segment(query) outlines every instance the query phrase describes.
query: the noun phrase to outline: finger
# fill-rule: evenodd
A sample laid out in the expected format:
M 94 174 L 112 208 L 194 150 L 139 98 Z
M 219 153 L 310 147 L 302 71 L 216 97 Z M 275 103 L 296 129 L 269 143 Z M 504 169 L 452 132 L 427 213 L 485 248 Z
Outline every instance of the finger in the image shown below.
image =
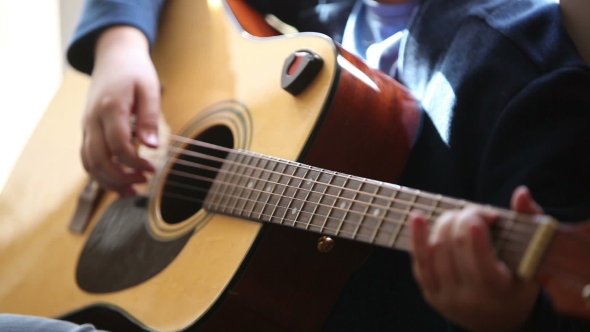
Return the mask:
M 87 156 L 86 155 L 86 151 L 85 147 L 87 138 L 85 133 L 84 132 L 82 143 L 80 149 L 80 153 L 82 164 L 84 168 L 87 172 L 90 172 L 91 170 L 88 160 Z
M 529 189 L 525 186 L 518 186 L 513 193 L 511 201 L 511 208 L 516 211 L 521 213 L 534 214 L 543 214 L 544 212 L 542 207 L 533 199 Z
M 479 266 L 477 262 L 479 258 L 474 250 L 473 244 L 474 238 L 471 229 L 475 224 L 485 228 L 495 220 L 497 216 L 492 210 L 479 207 L 471 206 L 465 208 L 459 212 L 453 230 L 453 249 L 458 275 L 463 282 L 472 284 L 476 283 L 483 284 L 481 272 L 478 267 Z
M 136 100 L 135 111 L 137 118 L 136 131 L 141 143 L 149 147 L 156 148 L 158 145 L 158 121 L 160 113 L 160 91 L 159 84 L 153 84 L 149 82 L 139 82 L 136 88 L 137 98 Z
M 425 292 L 436 292 L 439 286 L 432 264 L 432 252 L 428 246 L 428 222 L 421 211 L 415 211 L 410 213 L 409 222 L 410 220 L 411 245 L 412 266 L 415 278 L 422 287 Z
M 461 283 L 460 277 L 457 271 L 455 259 L 452 244 L 452 234 L 454 221 L 458 215 L 458 211 L 446 211 L 436 221 L 430 235 L 429 243 L 433 251 L 433 263 L 435 270 L 435 272 L 441 285 L 457 285 Z
M 98 124 L 89 129 L 84 144 L 83 153 L 91 175 L 105 188 L 117 191 L 122 193 L 128 190 L 131 185 L 135 183 L 145 182 L 146 178 L 142 175 L 137 173 L 131 173 L 127 174 L 121 169 L 120 165 L 115 164 L 112 160 L 107 148 L 102 130 Z
M 512 278 L 512 275 L 506 265 L 499 260 L 494 252 L 488 226 L 483 223 L 474 223 L 470 225 L 470 231 L 472 239 L 471 245 L 473 249 L 474 255 L 477 259 L 475 261 L 480 277 L 481 282 L 488 287 L 503 288 L 509 284 Z
M 83 142 L 81 146 L 80 153 L 83 166 L 86 171 L 96 180 L 96 175 L 92 175 L 93 171 L 88 160 L 87 154 L 87 149 L 85 148 L 87 139 L 86 129 L 83 136 Z M 136 195 L 136 190 L 132 186 L 128 186 L 128 187 L 121 190 L 120 194 L 125 196 L 130 195 Z M 100 181 L 97 180 L 103 188 L 108 189 L 114 190 L 108 180 L 104 180 Z M 91 146 L 91 143 L 87 145 Z
M 476 204 L 469 204 L 463 209 L 471 211 L 479 216 L 485 221 L 489 224 L 493 223 L 497 217 L 497 211 L 493 208 L 489 206 Z
M 107 144 L 108 151 L 117 158 L 117 161 L 130 167 L 136 170 L 154 172 L 154 167 L 151 163 L 144 159 L 140 158 L 137 150 L 132 142 L 131 126 L 128 112 L 119 108 L 118 110 L 109 110 L 100 118 L 104 132 L 104 137 Z

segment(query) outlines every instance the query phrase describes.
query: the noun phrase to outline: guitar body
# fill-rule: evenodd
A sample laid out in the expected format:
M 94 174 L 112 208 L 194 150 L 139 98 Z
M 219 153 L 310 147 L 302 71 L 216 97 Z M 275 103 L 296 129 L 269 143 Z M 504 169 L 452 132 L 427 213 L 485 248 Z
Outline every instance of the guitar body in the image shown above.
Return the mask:
M 109 192 L 99 201 L 85 231 L 79 235 L 68 229 L 87 179 L 79 159 L 80 125 L 89 78 L 69 70 L 61 87 L 23 151 L 0 197 L 0 311 L 60 318 L 93 307 L 120 312 L 139 328 L 158 331 L 205 330 L 309 331 L 319 329 L 350 273 L 359 266 L 370 251 L 370 246 L 339 239 L 330 252 L 318 251 L 318 234 L 209 213 L 203 209 L 165 198 L 166 181 L 176 155 L 162 157 L 160 168 L 142 197 L 121 199 Z M 275 37 L 255 37 L 274 33 L 259 16 L 236 0 L 219 5 L 214 1 L 170 0 L 161 20 L 161 30 L 152 56 L 163 86 L 162 109 L 171 133 L 239 149 L 243 149 L 383 181 L 394 182 L 403 167 L 418 125 L 418 112 L 409 92 L 384 74 L 371 70 L 328 38 L 314 33 Z M 310 50 L 324 61 L 320 71 L 299 94 L 293 95 L 281 88 L 281 77 L 286 59 L 298 50 Z

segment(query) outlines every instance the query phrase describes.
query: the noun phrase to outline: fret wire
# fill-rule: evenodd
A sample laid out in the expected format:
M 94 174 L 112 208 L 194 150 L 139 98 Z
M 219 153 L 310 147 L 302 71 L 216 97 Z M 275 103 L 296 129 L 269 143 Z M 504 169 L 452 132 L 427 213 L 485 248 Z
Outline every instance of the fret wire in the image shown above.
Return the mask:
M 253 173 L 258 169 L 255 167 L 248 167 L 250 172 L 248 176 L 248 169 L 244 174 L 244 180 L 245 185 L 240 192 L 239 196 L 242 197 L 244 192 L 247 192 L 249 199 L 252 194 L 252 190 L 254 189 L 254 181 L 256 181 L 256 177 Z M 257 165 L 261 158 L 256 158 L 250 154 L 248 162 L 248 166 L 252 166 L 251 165 L 254 160 L 255 165 Z M 244 201 L 239 208 L 237 203 L 235 208 L 240 211 L 240 215 L 244 215 L 244 210 L 246 207 L 247 200 Z
M 261 195 L 266 192 L 268 195 L 265 201 L 262 205 L 262 207 L 260 211 L 259 219 L 261 218 L 263 213 L 267 206 L 272 194 L 271 194 L 274 189 L 275 188 L 271 188 L 270 181 L 271 175 L 276 169 L 277 165 L 279 165 L 279 163 L 275 161 L 270 172 L 268 172 L 268 176 L 266 181 L 267 182 L 263 184 L 263 188 L 261 192 Z M 272 214 L 269 218 L 270 222 L 272 218 Z
M 335 197 L 331 205 L 330 206 L 325 218 L 324 225 L 328 222 L 327 221 L 330 217 L 338 200 L 338 199 L 341 195 L 343 187 L 346 186 L 347 183 L 350 177 L 351 176 L 344 176 L 336 174 L 335 173 L 335 177 L 339 177 L 344 178 L 344 181 L 342 185 L 338 187 L 338 194 L 333 197 Z M 338 235 L 338 229 L 336 229 L 336 233 L 333 235 Z
M 209 193 L 211 194 L 208 194 L 204 203 L 208 203 L 208 205 L 212 208 L 213 208 L 215 201 L 218 199 L 219 195 L 219 190 L 223 183 L 222 178 L 227 174 L 221 172 L 222 167 L 221 169 L 220 167 L 219 172 L 216 173 L 215 178 L 212 179 L 212 184 Z M 170 174 L 174 174 L 172 169 L 171 171 L 170 169 Z
M 224 181 L 218 181 L 219 187 L 216 193 L 217 194 L 215 198 L 212 202 L 211 206 L 217 207 L 214 209 L 219 210 L 221 203 L 224 198 L 224 193 L 227 187 L 227 182 L 228 184 L 227 178 L 232 175 L 231 169 L 237 164 L 233 163 L 224 163 L 221 168 L 222 171 L 226 165 L 229 171 L 222 174 Z M 230 153 L 227 157 L 227 160 L 231 161 L 235 154 Z M 221 180 L 221 176 L 220 179 Z
M 294 218 L 293 227 L 295 227 L 295 224 L 299 217 L 300 213 L 304 206 L 306 202 L 309 195 L 309 190 L 308 193 L 304 199 L 303 200 L 300 208 L 296 210 L 296 214 Z M 294 195 L 293 193 L 293 198 L 298 194 L 302 184 L 303 184 L 305 180 L 300 180 L 298 187 L 295 190 Z M 306 178 L 310 168 L 306 166 L 305 172 L 303 176 L 304 179 Z M 292 199 L 291 202 L 292 204 Z
M 352 206 L 354 201 L 355 201 L 358 194 L 358 190 L 355 190 L 355 192 L 352 198 L 350 198 L 350 202 L 348 203 L 349 204 L 343 203 L 347 205 L 346 209 L 341 208 L 339 209 L 344 210 L 343 215 L 338 226 L 336 230 L 336 234 L 334 235 L 338 235 L 341 230 L 344 221 L 348 215 Z M 351 189 L 346 188 L 346 184 L 345 184 L 339 194 L 337 200 L 341 198 L 343 191 L 349 190 Z M 346 183 L 350 183 L 349 179 L 350 180 L 351 176 L 346 176 Z M 362 182 L 361 184 L 361 189 L 362 187 Z
M 291 180 L 297 169 L 297 167 L 295 167 L 295 168 L 292 175 L 291 173 L 287 178 L 287 182 L 285 184 L 281 184 L 284 186 L 282 192 L 278 196 L 278 198 L 274 209 L 272 214 L 274 218 L 274 216 L 275 212 L 278 207 L 282 207 L 284 209 L 282 217 L 279 217 L 280 221 L 280 224 L 283 224 L 288 210 L 292 201 L 292 198 L 286 206 L 279 206 L 281 200 L 289 197 L 285 194 L 286 190 L 290 187 Z M 287 169 L 291 166 L 288 162 L 283 173 L 286 175 Z M 279 182 L 281 182 L 280 180 L 279 178 Z
M 380 187 L 381 186 L 375 185 L 375 191 L 371 194 L 370 199 L 370 201 L 366 205 L 363 213 L 362 213 L 360 218 L 354 230 L 352 239 L 356 239 L 357 234 L 359 229 L 361 225 L 364 221 L 367 216 L 369 209 L 375 198 L 375 196 L 378 191 Z
M 260 176 L 258 176 L 254 175 L 256 171 L 261 170 L 258 166 L 263 159 L 259 158 L 254 158 L 254 157 L 251 159 L 255 160 L 255 164 L 251 173 L 250 177 L 252 181 L 248 182 L 247 186 L 248 186 L 249 191 L 248 192 L 248 196 L 242 199 L 244 202 L 241 208 L 241 215 L 245 217 L 246 211 L 246 207 L 258 182 Z M 253 203 L 252 208 L 253 209 L 254 208 L 254 204 Z M 251 215 L 252 211 L 252 209 L 249 214 Z M 260 172 L 262 173 L 262 169 Z
M 375 228 L 371 237 L 371 243 L 374 243 L 375 237 L 376 239 L 377 234 L 381 228 L 384 220 L 387 216 L 388 212 L 396 198 L 399 192 L 400 191 L 395 188 L 392 189 L 394 190 L 393 197 L 390 198 L 392 199 L 387 199 L 388 203 L 386 207 L 383 211 L 381 218 L 379 218 L 378 224 Z M 381 188 L 386 188 L 383 186 L 381 186 Z
M 291 178 L 293 174 L 291 174 L 288 179 L 287 177 L 287 183 L 282 185 L 281 180 L 284 175 L 285 174 L 280 174 L 279 176 L 278 183 L 283 186 L 283 190 L 282 190 L 281 194 L 278 195 L 278 198 L 271 214 L 271 222 L 273 217 L 275 217 L 275 213 L 278 206 L 279 207 L 280 200 L 284 197 L 284 194 L 290 182 Z M 283 214 L 283 217 L 278 219 L 280 219 L 280 224 L 283 224 L 285 214 Z M 287 163 L 284 168 L 283 172 L 287 171 L 289 165 Z M 277 195 L 273 192 L 277 187 L 276 185 L 271 196 L 272 195 Z
M 244 165 L 248 165 L 253 159 L 251 155 L 244 154 L 244 158 L 242 163 L 243 175 L 241 170 L 238 172 L 239 176 L 237 183 L 238 191 L 235 201 L 230 200 L 229 202 L 231 206 L 230 214 L 241 214 L 241 212 L 236 212 L 238 204 L 243 200 L 241 198 L 244 191 L 247 187 L 249 179 L 247 178 L 250 177 L 251 179 L 251 175 L 253 171 L 253 167 L 249 167 L 244 170 Z M 250 175 L 248 175 L 248 171 L 250 171 Z
M 203 201 L 203 206 L 207 206 L 211 208 L 213 208 L 212 204 L 218 196 L 218 192 L 221 181 L 218 181 L 217 178 L 213 179 L 212 184 L 204 200 Z M 167 185 L 170 183 L 175 183 L 168 180 L 166 180 L 165 184 Z M 221 178 L 222 174 L 217 174 L 217 177 Z M 173 174 L 171 169 L 169 173 L 169 174 Z
M 223 176 L 222 180 L 220 176 L 220 178 L 219 185 L 217 189 L 217 192 L 214 201 L 212 202 L 216 208 L 218 210 L 221 205 L 220 201 L 224 198 L 223 191 L 226 187 L 226 183 L 229 183 L 225 180 L 231 175 L 231 172 L 223 172 L 222 176 Z M 227 164 L 227 169 L 228 168 L 230 168 L 234 166 L 231 164 Z M 228 159 L 232 158 L 232 154 L 227 156 Z M 224 163 L 222 167 L 226 166 Z
M 255 177 L 254 181 L 254 185 L 252 189 L 251 193 L 247 200 L 252 201 L 253 201 L 251 208 L 247 215 L 248 218 L 252 218 L 252 214 L 253 214 L 256 207 L 259 203 L 258 200 L 261 195 L 263 191 L 258 189 L 257 188 L 261 180 L 264 181 L 263 179 L 265 172 L 266 167 L 268 163 L 268 159 L 258 158 L 257 166 L 261 162 L 263 162 L 263 166 L 257 168 L 261 171 L 260 172 L 259 176 Z M 254 192 L 256 196 L 254 199 L 251 199 L 251 195 L 253 191 Z M 262 188 L 264 188 L 264 184 L 262 184 Z M 246 216 L 245 213 L 244 216 Z
M 403 218 L 399 223 L 397 226 L 397 229 L 389 244 L 389 247 L 393 247 L 393 246 L 397 240 L 398 237 L 400 232 L 407 222 L 408 217 L 409 213 L 412 209 L 414 204 L 420 193 L 420 191 L 418 191 L 411 193 L 413 194 L 411 202 L 408 204 L 404 214 L 402 214 Z
M 440 198 L 443 196 L 439 195 L 436 195 L 435 199 L 433 200 L 433 204 L 429 207 L 428 212 L 426 216 L 426 220 L 430 220 L 432 219 L 437 208 L 440 203 Z
M 283 216 L 281 217 L 282 221 L 281 222 L 282 224 L 286 217 L 288 212 L 291 208 L 292 203 L 296 193 L 297 188 L 294 186 L 289 186 L 290 183 L 299 168 L 297 165 L 294 165 L 290 164 L 286 166 L 291 166 L 295 167 L 293 173 L 289 176 L 287 180 L 287 184 L 285 184 L 285 188 L 280 196 L 279 200 L 277 201 L 277 205 L 280 201 L 280 199 L 286 198 L 290 199 L 286 206 L 284 207 Z M 284 194 L 288 188 L 290 188 L 294 189 L 294 195 L 290 197 Z M 299 182 L 299 187 L 301 183 L 302 182 Z
M 233 192 L 235 191 L 236 185 L 234 185 L 234 180 L 238 174 L 239 169 L 242 164 L 241 163 L 237 158 L 245 156 L 242 154 L 238 155 L 240 156 L 235 156 L 235 158 L 233 159 L 235 167 L 231 173 L 228 179 L 228 184 L 225 188 L 224 193 L 224 195 L 229 196 L 224 200 L 222 199 L 220 203 L 223 207 L 223 211 L 226 212 L 229 207 L 229 201 L 231 200 L 231 196 L 233 196 Z M 225 194 L 229 192 L 229 195 Z
M 506 240 L 503 236 L 508 236 L 511 232 L 516 222 L 516 213 L 513 212 L 506 220 L 510 222 L 509 227 L 503 229 L 499 237 L 498 245 L 494 246 L 494 247 L 496 255 L 499 257 L 502 250 L 503 245 L 505 244 Z
M 235 160 L 237 166 L 234 172 L 231 174 L 229 182 L 228 190 L 230 191 L 229 195 L 230 197 L 225 201 L 224 205 L 224 209 L 223 211 L 227 213 L 231 213 L 228 211 L 232 208 L 230 203 L 232 202 L 232 198 L 236 197 L 235 196 L 235 191 L 238 186 L 236 182 L 235 183 L 236 179 L 237 178 L 239 182 L 240 176 L 240 167 L 244 168 L 243 167 L 243 161 L 245 157 L 245 154 L 241 154 Z
M 314 209 L 313 214 L 314 218 L 316 216 L 315 211 L 316 213 L 317 208 L 321 203 L 325 196 L 325 194 L 327 190 L 331 184 L 335 176 L 335 173 L 329 172 L 331 173 L 328 173 L 322 170 L 321 172 L 325 174 L 330 174 L 331 176 L 321 195 L 319 201 L 318 199 L 318 203 Z M 320 228 L 319 232 L 322 233 L 325 228 L 328 218 L 329 213 L 328 215 L 327 213 Z M 334 201 L 335 203 L 335 198 Z
M 311 181 L 307 180 L 309 182 L 310 186 L 310 190 L 308 190 L 306 195 L 303 201 L 301 209 L 297 212 L 296 220 L 298 220 L 301 213 L 304 209 L 304 207 L 308 202 L 309 197 L 313 190 L 316 184 L 316 182 L 319 178 L 322 173 L 318 171 L 316 178 Z M 308 229 L 310 224 L 313 219 L 313 212 L 308 222 L 306 223 L 305 227 L 306 231 Z M 308 172 L 312 169 L 309 165 L 308 167 Z M 321 199 L 321 195 L 318 201 L 318 203 Z M 316 209 L 318 205 L 318 204 L 316 204 Z

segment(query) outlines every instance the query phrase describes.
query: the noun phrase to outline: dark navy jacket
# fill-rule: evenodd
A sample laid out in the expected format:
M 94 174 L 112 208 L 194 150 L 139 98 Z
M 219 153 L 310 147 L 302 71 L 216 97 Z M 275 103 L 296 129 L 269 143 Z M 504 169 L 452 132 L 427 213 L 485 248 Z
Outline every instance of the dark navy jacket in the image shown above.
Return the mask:
M 565 221 L 590 219 L 590 70 L 585 66 L 563 28 L 558 4 L 544 0 L 424 0 L 411 23 L 402 45 L 397 78 L 412 91 L 424 110 L 421 130 L 399 183 L 419 189 L 506 207 L 516 186 L 526 184 L 547 212 Z M 352 276 L 324 329 L 338 331 L 430 331 L 461 330 L 448 323 L 425 304 L 411 275 L 408 255 L 397 251 L 377 250 L 361 269 Z M 135 0 L 89 0 L 69 51 L 68 59 L 75 68 L 89 73 L 92 69 L 94 42 L 99 31 L 112 24 L 129 24 L 140 28 L 154 42 L 161 1 Z M 302 31 L 323 32 L 339 41 L 354 0 L 304 0 L 294 1 L 256 0 L 250 2 L 262 12 L 270 12 Z M 546 297 L 541 295 L 526 327 L 531 331 L 589 331 L 582 324 L 556 315 Z

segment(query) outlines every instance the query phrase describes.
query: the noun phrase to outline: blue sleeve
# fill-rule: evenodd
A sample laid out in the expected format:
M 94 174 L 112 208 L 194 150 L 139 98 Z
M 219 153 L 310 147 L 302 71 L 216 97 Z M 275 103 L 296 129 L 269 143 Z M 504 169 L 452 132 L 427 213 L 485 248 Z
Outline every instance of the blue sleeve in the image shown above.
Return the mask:
M 98 330 L 91 324 L 78 325 L 65 321 L 35 316 L 11 314 L 0 314 L 0 331 L 5 332 L 37 331 L 50 332 L 105 332 L 107 331 Z
M 86 0 L 83 9 L 80 20 L 73 35 L 72 40 L 67 50 L 67 60 L 74 68 L 82 72 L 90 74 L 92 71 L 94 63 L 94 52 L 96 41 L 99 35 L 104 29 L 114 25 L 129 25 L 137 28 L 143 32 L 147 37 L 151 47 L 155 40 L 157 33 L 157 27 L 160 14 L 165 0 Z

